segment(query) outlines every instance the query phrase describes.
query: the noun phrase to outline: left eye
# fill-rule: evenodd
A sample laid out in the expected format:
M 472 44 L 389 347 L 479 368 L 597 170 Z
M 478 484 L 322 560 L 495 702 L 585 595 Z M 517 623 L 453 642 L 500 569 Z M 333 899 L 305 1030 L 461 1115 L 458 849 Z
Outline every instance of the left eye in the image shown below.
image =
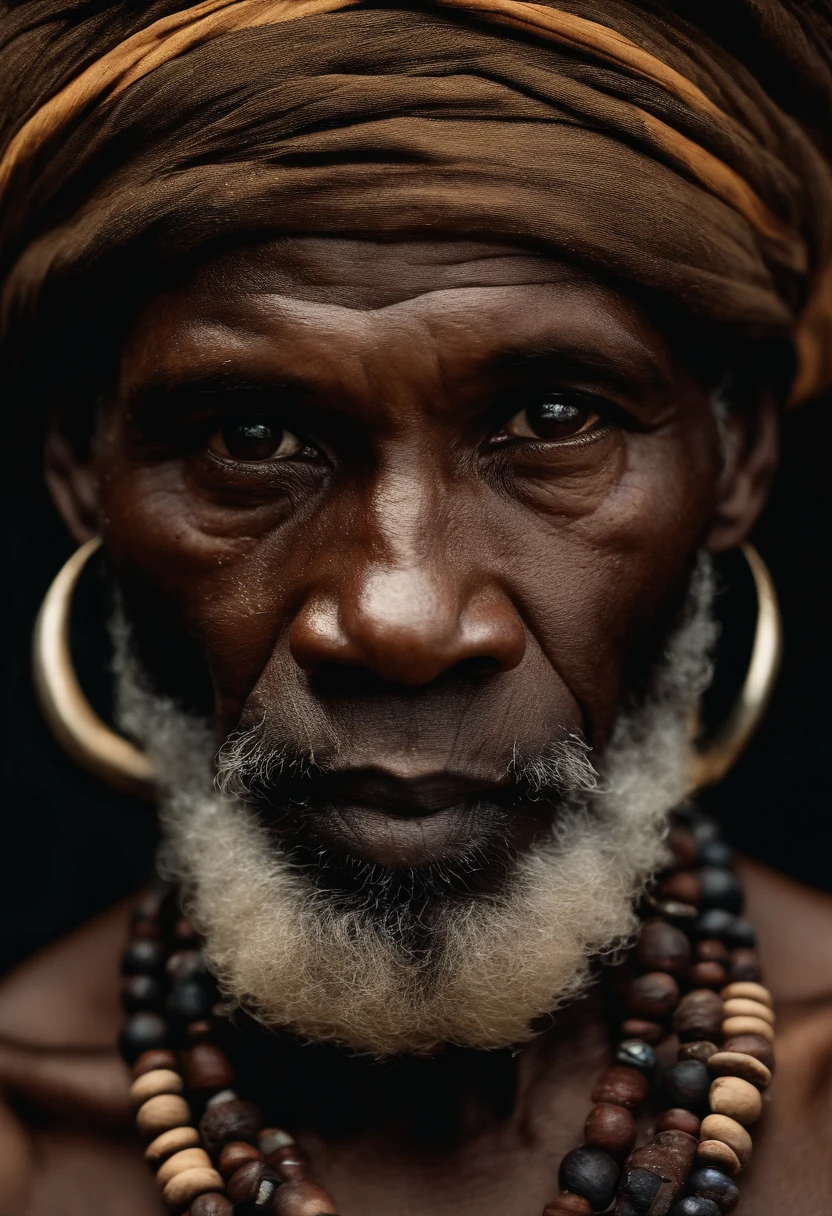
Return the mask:
M 288 458 L 304 450 L 304 444 L 292 433 L 279 425 L 255 419 L 227 423 L 211 437 L 208 444 L 209 450 L 220 456 L 243 462 L 256 463 Z
M 586 403 L 564 394 L 551 393 L 533 405 L 529 405 L 514 415 L 504 427 L 504 433 L 513 438 L 525 438 L 552 441 L 570 437 L 594 428 L 601 416 Z

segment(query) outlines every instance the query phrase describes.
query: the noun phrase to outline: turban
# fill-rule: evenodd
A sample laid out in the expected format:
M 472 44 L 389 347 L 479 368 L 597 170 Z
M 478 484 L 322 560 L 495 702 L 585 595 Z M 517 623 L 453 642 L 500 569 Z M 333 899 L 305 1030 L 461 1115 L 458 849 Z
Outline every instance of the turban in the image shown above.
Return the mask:
M 796 356 L 792 400 L 815 396 L 832 385 L 832 13 L 829 0 L 570 0 L 555 4 L 516 0 L 224 0 L 91 3 L 87 0 L 8 0 L 0 10 L 0 350 L 19 354 L 44 326 L 44 318 L 71 314 L 92 282 L 102 307 L 130 289 L 131 277 L 155 272 L 216 242 L 273 234 L 434 235 L 504 240 L 572 261 L 751 342 L 789 343 Z

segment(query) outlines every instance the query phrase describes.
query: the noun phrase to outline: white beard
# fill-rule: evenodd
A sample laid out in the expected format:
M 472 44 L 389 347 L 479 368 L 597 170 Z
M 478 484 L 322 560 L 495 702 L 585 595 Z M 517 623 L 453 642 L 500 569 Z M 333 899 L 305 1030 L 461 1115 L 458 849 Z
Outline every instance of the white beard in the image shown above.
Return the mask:
M 577 997 L 590 981 L 595 960 L 611 958 L 630 944 L 638 926 L 633 906 L 653 874 L 665 863 L 667 814 L 687 793 L 690 712 L 710 679 L 710 654 L 716 633 L 711 616 L 713 580 L 709 562 L 703 557 L 692 580 L 685 618 L 670 641 L 646 699 L 636 711 L 621 715 L 597 772 L 575 745 L 552 744 L 546 755 L 562 766 L 556 780 L 563 802 L 549 836 L 518 859 L 500 896 L 448 901 L 432 924 L 428 950 L 406 951 L 388 922 L 361 908 L 345 907 L 296 868 L 254 811 L 218 787 L 214 779 L 214 743 L 208 726 L 186 714 L 171 701 L 149 691 L 129 651 L 127 629 L 115 627 L 120 725 L 147 749 L 158 771 L 164 841 L 160 857 L 161 873 L 182 884 L 186 909 L 205 940 L 205 954 L 230 1007 L 241 1006 L 270 1027 L 284 1027 L 312 1040 L 331 1040 L 374 1055 L 432 1051 L 445 1042 L 483 1049 L 517 1044 L 535 1034 L 534 1021 Z

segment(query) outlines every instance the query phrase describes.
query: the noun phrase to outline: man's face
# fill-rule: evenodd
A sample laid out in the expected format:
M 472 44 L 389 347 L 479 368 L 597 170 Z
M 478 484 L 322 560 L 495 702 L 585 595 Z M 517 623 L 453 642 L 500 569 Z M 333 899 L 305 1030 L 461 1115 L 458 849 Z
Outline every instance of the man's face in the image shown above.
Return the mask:
M 398 244 L 312 238 L 261 245 L 220 255 L 148 302 L 131 331 L 95 450 L 103 536 L 141 644 L 163 686 L 182 696 L 196 666 L 208 673 L 218 740 L 257 724 L 285 759 L 278 828 L 297 846 L 395 867 L 424 866 L 472 849 L 495 825 L 521 850 L 552 821 L 553 808 L 506 794 L 512 756 L 534 756 L 552 740 L 577 733 L 602 749 L 626 695 L 637 692 L 664 639 L 714 514 L 721 457 L 709 392 L 636 303 L 574 268 L 504 246 L 426 241 Z

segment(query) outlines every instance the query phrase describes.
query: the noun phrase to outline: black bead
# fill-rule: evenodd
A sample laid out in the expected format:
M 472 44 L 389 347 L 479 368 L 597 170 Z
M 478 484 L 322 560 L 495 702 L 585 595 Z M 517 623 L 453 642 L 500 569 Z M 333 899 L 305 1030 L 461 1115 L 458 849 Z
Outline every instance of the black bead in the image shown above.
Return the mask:
M 559 1183 L 562 1189 L 586 1198 L 595 1212 L 603 1212 L 614 1198 L 619 1176 L 619 1167 L 611 1155 L 602 1148 L 592 1145 L 582 1145 L 570 1151 L 562 1161 L 559 1173 Z
M 704 866 L 720 868 L 730 868 L 733 863 L 733 851 L 729 845 L 719 839 L 701 847 L 698 853 L 700 864 Z
M 726 943 L 733 948 L 754 948 L 756 944 L 756 934 L 750 923 L 743 918 L 735 917 L 726 938 Z
M 169 1047 L 169 1037 L 168 1026 L 162 1017 L 152 1012 L 137 1012 L 129 1018 L 119 1038 L 119 1049 L 124 1059 L 131 1065 L 144 1051 Z
M 623 1040 L 619 1045 L 614 1058 L 614 1064 L 636 1068 L 651 1080 L 655 1079 L 659 1065 L 658 1058 L 653 1048 L 643 1041 L 635 1039 Z
M 683 1108 L 701 1117 L 709 1108 L 709 1094 L 712 1079 L 707 1065 L 702 1061 L 691 1059 L 684 1059 L 665 1069 L 662 1086 L 666 1103 L 668 1108 Z
M 712 908 L 705 911 L 693 924 L 692 931 L 694 937 L 700 940 L 715 938 L 727 944 L 729 940 L 736 918 L 733 914 L 721 908 Z
M 691 822 L 690 829 L 697 847 L 698 852 L 720 839 L 719 827 L 713 819 L 701 814 Z
M 687 1180 L 687 1189 L 692 1192 L 698 1197 L 709 1200 L 723 1213 L 731 1212 L 739 1200 L 739 1191 L 732 1179 L 721 1171 L 710 1167 L 693 1168 Z
M 626 1188 L 627 1196 L 632 1207 L 638 1214 L 647 1213 L 662 1183 L 660 1176 L 646 1169 L 637 1168 L 630 1171 L 627 1176 Z
M 706 867 L 699 871 L 698 875 L 701 891 L 700 905 L 703 910 L 714 909 L 722 909 L 735 914 L 741 911 L 743 903 L 743 891 L 738 879 L 730 870 L 711 867 Z
M 172 982 L 177 983 L 206 973 L 207 968 L 201 951 L 197 949 L 184 949 L 173 952 L 167 960 L 165 968 L 168 976 Z
M 688 1196 L 678 1201 L 671 1209 L 668 1216 L 720 1216 L 720 1209 L 710 1200 L 697 1196 Z
M 160 1012 L 164 1002 L 165 989 L 163 983 L 155 976 L 144 974 L 130 976 L 125 982 L 121 994 L 122 1005 L 126 1012 L 131 1013 L 142 1011 Z
M 163 947 L 157 942 L 150 939 L 134 939 L 128 946 L 122 958 L 121 967 L 123 975 L 156 974 L 162 970 L 165 962 L 165 953 Z
M 193 977 L 175 984 L 166 1001 L 166 1011 L 172 1019 L 185 1024 L 205 1019 L 210 1016 L 211 1010 L 218 997 L 216 986 L 210 977 L 197 978 Z

